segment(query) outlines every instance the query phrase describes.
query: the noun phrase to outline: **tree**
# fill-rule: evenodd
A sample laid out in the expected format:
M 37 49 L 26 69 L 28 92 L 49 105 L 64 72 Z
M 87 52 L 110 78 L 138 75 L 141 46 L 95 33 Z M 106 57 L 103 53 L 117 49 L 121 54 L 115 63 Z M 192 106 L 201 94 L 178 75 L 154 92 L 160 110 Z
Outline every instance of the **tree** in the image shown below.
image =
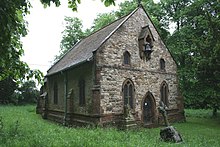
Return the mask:
M 17 85 L 21 84 L 24 80 L 28 80 L 31 78 L 37 79 L 41 84 L 43 75 L 39 70 L 31 70 L 25 62 L 21 61 L 21 57 L 24 53 L 20 39 L 27 34 L 27 23 L 23 18 L 29 13 L 29 9 L 31 6 L 29 0 L 1 0 L 0 3 L 0 61 L 0 101 L 4 102 L 8 102 L 12 101 L 10 98 L 12 94 L 17 87 Z M 69 0 L 69 5 L 73 10 L 77 10 L 77 6 L 80 2 L 80 0 Z M 52 2 L 59 6 L 61 2 L 58 0 L 42 0 L 40 1 L 46 5 L 50 5 L 51 1 Z M 107 6 L 114 4 L 114 0 L 100 0 Z M 85 32 L 88 33 L 88 31 Z
M 96 31 L 105 26 L 111 23 L 115 20 L 117 19 L 117 18 L 113 12 L 112 13 L 108 13 L 98 14 L 98 15 L 94 21 L 92 26 L 91 28 L 92 32 Z
M 27 104 L 31 104 L 36 103 L 38 97 L 39 99 L 40 95 L 40 91 L 37 89 L 35 81 L 31 80 L 27 80 L 29 81 L 22 81 L 24 82 L 18 85 L 16 89 L 10 97 L 11 102 L 10 100 L 9 102 L 17 105 Z
M 22 44 L 20 41 L 21 37 L 26 35 L 27 33 L 27 23 L 24 19 L 24 15 L 25 16 L 29 13 L 29 9 L 31 6 L 29 0 L 1 0 L 0 3 L 0 35 L 0 81 L 10 76 L 14 78 L 14 80 L 19 80 L 24 78 L 24 75 L 27 76 L 30 70 L 30 69 L 26 63 L 21 61 L 20 58 L 23 54 L 24 52 L 22 48 Z M 76 11 L 77 9 L 78 4 L 80 4 L 81 0 L 68 0 L 69 7 L 73 9 L 72 10 Z M 58 6 L 60 5 L 60 0 L 41 0 L 42 3 L 46 6 L 50 6 L 51 2 Z M 107 6 L 114 4 L 115 4 L 114 0 L 100 0 Z M 40 71 L 35 71 L 35 73 L 39 72 Z M 41 74 L 36 74 L 39 75 Z
M 21 36 L 23 36 L 27 34 L 26 27 L 26 22 L 23 18 L 23 14 L 24 15 L 28 14 L 28 8 L 30 7 L 30 3 L 25 0 L 1 0 L 0 5 L 0 35 L 0 68 L 1 66 L 0 75 L 0 80 L 2 80 L 8 77 L 9 75 L 15 77 L 22 77 L 24 73 L 28 70 L 28 68 L 27 64 L 26 64 L 20 60 L 20 58 L 23 54 L 22 44 L 21 44 L 20 40 Z
M 161 9 L 161 5 L 159 3 L 157 4 L 152 0 L 142 0 L 142 4 L 145 9 L 149 15 L 160 35 L 162 39 L 162 40 L 166 41 L 167 37 L 169 36 L 168 25 L 169 20 L 164 18 L 166 17 L 164 9 Z M 137 1 L 138 0 L 133 0 L 131 1 L 125 1 L 125 2 L 120 4 L 120 9 L 116 12 L 116 16 L 118 17 L 122 17 L 122 16 L 126 15 L 132 11 L 138 6 Z
M 14 82 L 12 78 L 8 77 L 9 78 L 5 78 L 5 79 L 0 81 L 0 104 L 7 104 L 13 101 L 12 100 L 11 98 L 14 92 L 14 91 L 17 87 L 16 83 Z
M 203 96 L 202 98 L 207 104 L 207 105 L 213 109 L 213 116 L 216 117 L 217 115 L 217 111 L 220 107 L 220 90 L 219 92 L 220 84 L 220 42 L 219 38 L 220 34 L 220 22 L 219 18 L 220 6 L 218 2 L 214 0 L 200 0 L 195 2 L 190 6 L 190 10 L 185 13 L 188 17 L 188 21 L 191 25 L 191 29 L 193 29 L 192 37 L 194 46 L 198 47 L 197 48 L 197 52 L 198 56 L 195 63 L 197 68 L 197 85 L 199 92 L 201 92 Z
M 82 21 L 78 18 L 65 17 L 65 21 L 66 23 L 65 30 L 61 33 L 63 34 L 62 39 L 60 45 L 61 49 L 59 55 L 56 55 L 54 61 L 56 62 L 60 59 L 78 42 L 85 37 L 89 35 L 93 32 L 98 30 L 104 26 L 110 23 L 116 19 L 114 14 L 112 13 L 106 14 L 108 13 L 103 13 L 105 14 L 99 14 L 96 19 L 95 19 L 91 28 L 84 31 L 81 29 L 83 28 Z
M 164 0 L 166 1 L 161 1 L 160 4 L 165 13 L 163 13 L 165 17 L 165 18 L 169 20 L 169 22 L 175 22 L 177 27 L 177 31 L 178 30 L 184 25 L 185 21 L 185 17 L 182 12 L 186 9 L 185 8 L 190 5 L 192 1 L 190 0 Z
M 22 46 L 22 44 L 20 40 L 21 37 L 26 35 L 27 33 L 27 23 L 24 19 L 24 16 L 29 13 L 30 4 L 29 1 L 25 0 L 1 0 L 0 3 L 0 35 L 0 81 L 9 78 L 16 82 L 20 82 L 23 79 L 32 77 L 36 77 L 39 81 L 40 82 L 42 75 L 42 73 L 38 70 L 31 70 L 25 62 L 21 61 L 20 57 L 22 56 L 24 52 Z M 33 73 L 37 73 L 34 76 Z
M 36 103 L 37 99 L 40 95 L 40 93 L 36 86 L 36 85 L 35 81 L 31 80 L 30 81 L 26 81 L 23 83 L 21 85 L 18 89 L 18 93 L 20 94 L 18 101 L 18 104 L 31 104 Z
M 74 11 L 78 11 L 77 10 L 78 5 L 81 3 L 81 0 L 68 0 L 68 4 L 69 8 L 70 8 Z M 44 7 L 49 6 L 50 6 L 51 2 L 55 3 L 56 6 L 60 6 L 61 2 L 60 4 L 60 0 L 41 0 L 41 2 L 46 6 Z M 115 0 L 101 0 L 101 2 L 103 2 L 105 6 L 115 5 Z
M 75 18 L 69 17 L 65 17 L 65 29 L 62 33 L 62 39 L 60 45 L 61 50 L 59 55 L 55 56 L 55 62 L 57 61 L 64 55 L 79 41 L 84 37 L 86 36 L 86 32 L 85 34 L 82 29 L 83 27 L 82 22 L 79 18 L 73 17 Z
M 213 0 L 209 1 L 207 0 L 187 1 L 183 1 L 185 2 L 178 0 L 173 1 L 167 0 L 162 2 L 166 9 L 173 8 L 170 12 L 167 11 L 169 18 L 177 24 L 177 29 L 168 40 L 168 45 L 172 52 L 178 64 L 179 73 L 180 77 L 180 84 L 188 106 L 203 108 L 213 108 L 213 116 L 215 116 L 218 108 L 219 109 L 220 105 L 219 98 L 220 100 L 219 88 L 220 78 L 219 80 L 220 67 L 219 69 L 220 64 L 219 60 L 220 56 L 219 51 L 220 42 L 217 36 L 220 35 L 220 29 L 219 13 L 220 7 L 217 1 Z

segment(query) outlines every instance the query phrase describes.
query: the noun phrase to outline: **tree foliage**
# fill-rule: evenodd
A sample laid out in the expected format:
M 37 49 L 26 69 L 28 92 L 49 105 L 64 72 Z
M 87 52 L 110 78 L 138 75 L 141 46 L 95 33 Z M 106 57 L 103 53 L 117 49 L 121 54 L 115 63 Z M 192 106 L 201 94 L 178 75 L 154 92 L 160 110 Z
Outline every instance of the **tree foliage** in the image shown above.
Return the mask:
M 28 13 L 28 9 L 30 6 L 29 2 L 27 2 L 24 0 L 1 0 L 0 3 L 0 35 L 0 80 L 4 80 L 2 79 L 9 77 L 7 76 L 19 77 L 23 76 L 23 75 L 28 69 L 28 68 L 27 64 L 21 61 L 20 60 L 21 55 L 22 57 L 24 51 L 23 51 L 21 42 L 20 41 L 21 36 L 23 36 L 27 34 L 26 27 L 26 23 L 24 19 L 23 20 L 23 15 L 25 15 Z
M 27 81 L 26 81 L 20 85 L 18 89 L 14 94 L 14 96 L 18 98 L 17 104 L 31 104 L 36 103 L 37 99 L 40 95 L 40 93 L 36 86 L 36 85 L 35 81 L 31 80 Z M 16 95 L 17 93 L 17 97 Z
M 22 48 L 22 44 L 20 40 L 21 38 L 27 34 L 27 23 L 24 19 L 24 15 L 25 16 L 30 13 L 29 12 L 29 8 L 31 7 L 29 0 L 1 0 L 0 3 L 0 38 L 0 81 L 3 80 L 8 77 L 13 77 L 14 80 L 21 80 L 25 78 L 30 74 L 33 75 L 32 73 L 38 73 L 33 77 L 37 77 L 38 80 L 42 78 L 38 76 L 43 74 L 38 70 L 32 72 L 28 66 L 25 62 L 21 61 L 20 57 L 23 55 L 24 51 Z M 77 9 L 78 4 L 80 4 L 82 0 L 68 0 L 69 7 L 73 9 L 72 10 L 76 11 Z M 50 6 L 51 3 L 55 3 L 56 7 L 60 5 L 60 0 L 39 0 L 46 6 Z M 112 5 L 116 4 L 114 0 L 100 0 L 107 6 L 114 4 Z
M 60 45 L 61 49 L 59 55 L 56 55 L 55 58 L 55 62 L 62 58 L 75 44 L 85 37 L 98 30 L 106 25 L 107 25 L 116 19 L 115 15 L 112 13 L 106 13 L 102 14 L 99 14 L 96 19 L 95 19 L 91 28 L 84 31 L 82 28 L 83 28 L 82 22 L 79 18 L 75 17 L 73 18 L 69 17 L 65 17 L 65 29 L 62 33 L 62 39 Z
M 35 78 L 41 84 L 43 75 L 39 70 L 31 70 L 25 62 L 21 61 L 21 57 L 24 53 L 20 39 L 27 34 L 27 23 L 23 18 L 29 13 L 29 9 L 31 6 L 29 0 L 1 0 L 0 3 L 0 61 L 0 88 L 1 93 L 0 96 L 0 100 L 5 102 L 10 100 L 10 98 L 17 85 L 23 84 L 24 80 L 28 80 L 31 78 Z M 75 11 L 77 10 L 77 6 L 81 3 L 81 0 L 68 0 L 69 7 L 70 7 Z M 60 0 L 40 0 L 46 6 L 50 6 L 51 3 L 55 3 L 58 7 L 60 4 Z M 114 0 L 100 0 L 107 6 L 115 4 Z M 65 48 L 69 47 L 65 41 L 62 48 L 63 49 L 62 53 L 65 54 Z M 75 37 L 76 42 L 77 41 L 76 36 L 81 36 L 80 35 L 80 31 Z M 69 32 L 65 32 L 66 34 L 71 33 Z M 74 44 L 75 42 L 71 42 L 69 43 Z
M 9 77 L 5 78 L 6 79 L 0 81 L 0 104 L 5 104 L 9 103 L 13 101 L 12 98 L 12 96 L 14 92 L 17 87 L 16 83 L 14 82 L 12 78 Z
M 103 27 L 111 23 L 117 19 L 116 15 L 112 12 L 113 13 L 108 13 L 98 14 L 96 18 L 93 23 L 93 27 L 92 25 L 91 30 L 93 32 L 98 30 Z
M 168 19 L 164 19 L 166 18 L 165 11 L 164 9 L 161 9 L 161 5 L 158 3 L 156 3 L 152 0 L 142 0 L 141 3 L 149 15 L 154 24 L 162 39 L 162 40 L 166 41 L 166 40 L 168 37 L 169 36 L 168 25 L 169 20 Z M 117 17 L 121 17 L 125 15 L 126 15 L 132 11 L 138 6 L 137 2 L 139 1 L 135 0 L 132 0 L 130 1 L 126 1 L 120 4 L 119 7 L 120 7 L 118 11 L 117 10 L 116 15 Z
M 24 52 L 20 39 L 27 34 L 27 23 L 24 19 L 24 16 L 28 14 L 29 12 L 30 5 L 29 1 L 25 0 L 1 0 L 0 3 L 0 37 L 0 81 L 1 81 L 8 78 L 9 77 L 13 79 L 14 81 L 19 82 L 26 78 L 35 77 L 39 80 L 39 83 L 41 81 L 42 73 L 38 70 L 31 70 L 25 62 L 21 61 L 21 59 L 20 59 Z
M 59 55 L 55 56 L 55 62 L 57 61 L 64 55 L 79 41 L 84 37 L 87 35 L 82 29 L 83 27 L 82 22 L 79 18 L 73 17 L 75 18 L 69 17 L 65 17 L 65 29 L 62 33 L 62 39 L 60 45 L 61 50 L 60 51 Z
M 186 99 L 186 106 L 204 108 L 213 108 L 214 111 L 220 107 L 220 94 L 219 90 L 220 78 L 220 53 L 220 41 L 217 36 L 220 36 L 220 25 L 219 16 L 220 6 L 217 1 L 213 0 L 207 0 L 185 1 L 176 0 L 174 1 L 167 0 L 163 2 L 163 8 L 171 12 L 167 12 L 170 19 L 177 24 L 177 29 L 168 40 L 168 44 L 178 63 L 181 87 L 184 95 Z
M 68 0 L 68 7 L 72 9 L 73 11 L 77 11 L 77 8 L 78 6 L 81 2 L 81 0 Z M 46 6 L 44 7 L 49 6 L 50 6 L 51 2 L 55 4 L 56 6 L 60 6 L 61 2 L 61 0 L 39 0 Z M 115 1 L 117 0 L 101 0 L 99 1 L 103 2 L 105 6 L 115 5 Z

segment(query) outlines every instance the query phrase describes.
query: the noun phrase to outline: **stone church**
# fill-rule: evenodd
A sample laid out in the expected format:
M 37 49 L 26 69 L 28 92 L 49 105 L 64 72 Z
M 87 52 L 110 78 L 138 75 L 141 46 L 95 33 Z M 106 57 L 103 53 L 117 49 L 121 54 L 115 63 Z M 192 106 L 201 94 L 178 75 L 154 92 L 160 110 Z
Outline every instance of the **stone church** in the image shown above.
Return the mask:
M 135 125 L 139 126 L 152 127 L 157 126 L 163 123 L 163 119 L 158 110 L 159 101 L 162 101 L 166 106 L 169 122 L 185 121 L 183 105 L 183 98 L 178 89 L 177 66 L 171 54 L 163 42 L 150 18 L 141 5 L 129 14 L 115 21 L 80 41 L 62 58 L 49 69 L 45 78 L 44 85 L 41 90 L 41 96 L 38 101 L 37 112 L 42 114 L 43 118 L 55 121 L 67 125 L 96 125 L 103 126 L 107 125 L 124 126 Z

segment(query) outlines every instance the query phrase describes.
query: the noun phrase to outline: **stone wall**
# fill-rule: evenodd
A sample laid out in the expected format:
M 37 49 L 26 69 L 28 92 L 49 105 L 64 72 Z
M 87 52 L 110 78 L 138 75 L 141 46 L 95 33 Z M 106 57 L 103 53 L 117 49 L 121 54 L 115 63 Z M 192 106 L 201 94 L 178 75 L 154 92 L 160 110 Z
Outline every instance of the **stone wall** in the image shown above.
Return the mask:
M 100 102 L 101 110 L 101 114 L 105 114 L 107 115 L 112 114 L 114 115 L 123 114 L 123 108 L 124 103 L 123 101 L 122 86 L 123 82 L 127 79 L 131 79 L 133 81 L 135 89 L 135 111 L 137 114 L 137 119 L 141 120 L 142 111 L 141 110 L 142 108 L 141 103 L 145 95 L 148 91 L 151 92 L 154 97 L 157 107 L 160 100 L 160 87 L 162 82 L 164 81 L 168 84 L 169 92 L 168 98 L 169 100 L 169 109 L 178 109 L 177 105 L 179 96 L 178 91 L 178 85 L 176 71 L 176 65 L 171 55 L 163 43 L 153 25 L 150 21 L 143 9 L 139 9 L 107 40 L 97 52 L 96 57 L 97 63 L 97 67 L 101 68 L 100 77 L 100 88 L 101 98 Z M 148 24 L 155 40 L 154 43 L 153 52 L 149 61 L 145 61 L 141 59 L 139 54 L 138 37 L 141 29 Z M 123 54 L 127 50 L 131 56 L 131 66 L 123 66 Z M 160 60 L 162 57 L 164 59 L 166 64 L 165 71 L 160 71 Z M 159 115 L 157 110 L 155 110 L 156 115 Z
M 48 87 L 47 85 L 48 89 L 48 107 L 49 111 L 50 109 L 58 111 L 64 111 L 64 75 L 59 73 L 57 74 L 56 74 L 52 76 L 48 77 L 48 83 L 47 81 Z M 55 82 L 57 83 L 58 89 L 58 103 L 56 104 L 54 104 L 54 88 L 53 90 Z
M 171 55 L 163 43 L 153 25 L 146 14 L 143 9 L 138 9 L 96 52 L 94 52 L 93 61 L 87 62 L 78 66 L 48 77 L 47 85 L 48 97 L 48 118 L 59 122 L 63 122 L 65 107 L 65 98 L 67 95 L 67 110 L 66 119 L 69 123 L 88 124 L 90 123 L 102 125 L 106 123 L 118 124 L 117 120 L 122 120 L 124 112 L 124 104 L 122 87 L 125 80 L 130 79 L 134 85 L 134 108 L 135 118 L 137 122 L 142 122 L 142 104 L 146 94 L 150 92 L 153 96 L 155 104 L 155 108 L 154 112 L 156 121 L 161 122 L 163 121 L 160 116 L 158 110 L 156 109 L 160 100 L 160 90 L 161 84 L 165 81 L 168 85 L 168 99 L 170 116 L 174 116 L 169 120 L 183 119 L 183 101 L 178 91 L 178 85 L 176 69 L 176 65 Z M 148 25 L 153 35 L 154 41 L 153 53 L 151 55 L 151 59 L 147 61 L 140 58 L 138 37 L 141 29 L 147 25 Z M 86 104 L 83 106 L 79 106 L 79 79 L 85 79 L 85 92 Z M 126 50 L 131 54 L 131 65 L 129 66 L 123 64 L 123 55 Z M 53 86 L 55 82 L 57 82 L 58 88 L 58 104 L 54 104 L 54 95 Z M 165 70 L 160 70 L 160 60 L 162 57 L 165 61 Z
M 67 85 L 68 93 L 72 88 L 72 94 L 70 97 L 72 103 L 73 101 L 73 105 L 72 112 L 79 114 L 89 114 L 91 113 L 92 103 L 92 96 L 93 78 L 93 64 L 92 62 L 90 63 L 82 64 L 82 65 L 78 67 L 68 71 L 68 79 L 67 77 L 68 83 L 68 87 Z M 85 81 L 85 105 L 83 106 L 79 106 L 79 81 L 80 79 L 84 79 Z M 69 112 L 70 108 L 68 108 L 68 110 Z
M 92 102 L 92 98 L 93 76 L 93 62 L 90 62 L 82 64 L 80 66 L 72 68 L 67 71 L 50 76 L 47 83 L 49 88 L 48 91 L 48 119 L 54 120 L 60 123 L 64 121 L 65 103 L 65 96 L 67 96 L 67 118 L 66 118 L 69 124 L 71 124 L 73 120 L 74 121 L 83 121 L 83 119 L 87 120 L 87 117 L 91 114 L 93 106 Z M 79 104 L 79 80 L 84 78 L 85 82 L 85 105 L 81 106 Z M 57 82 L 58 88 L 58 104 L 54 104 L 54 91 L 53 86 L 55 82 Z M 65 77 L 67 82 L 66 89 L 66 94 L 65 91 Z M 78 118 L 79 120 L 76 119 Z

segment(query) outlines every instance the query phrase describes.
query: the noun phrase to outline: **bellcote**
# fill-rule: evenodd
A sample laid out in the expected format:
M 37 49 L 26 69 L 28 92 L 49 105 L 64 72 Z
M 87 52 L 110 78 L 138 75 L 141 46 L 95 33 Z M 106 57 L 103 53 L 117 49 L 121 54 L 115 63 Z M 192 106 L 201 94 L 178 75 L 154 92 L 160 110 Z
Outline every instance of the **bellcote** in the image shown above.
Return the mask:
M 138 38 L 139 46 L 139 50 L 140 58 L 147 61 L 150 60 L 151 56 L 151 54 L 153 51 L 153 44 L 155 40 L 154 40 L 153 36 L 149 27 L 149 25 L 148 25 L 144 27 L 142 27 L 142 28 Z

